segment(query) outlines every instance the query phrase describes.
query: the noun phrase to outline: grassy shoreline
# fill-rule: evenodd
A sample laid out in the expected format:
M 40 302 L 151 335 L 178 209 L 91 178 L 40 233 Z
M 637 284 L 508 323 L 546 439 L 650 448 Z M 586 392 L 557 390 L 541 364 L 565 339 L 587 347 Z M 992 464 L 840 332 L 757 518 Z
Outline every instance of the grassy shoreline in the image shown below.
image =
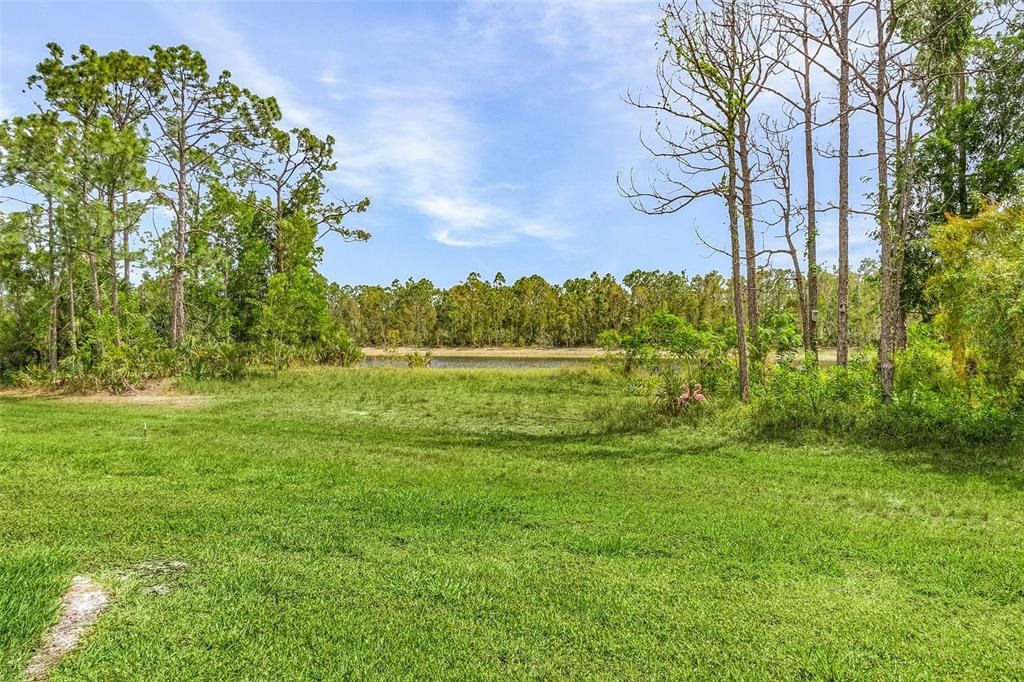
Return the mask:
M 382 347 L 368 346 L 361 349 L 368 358 L 386 357 L 389 353 L 399 355 L 430 352 L 434 357 L 467 358 L 523 359 L 585 359 L 602 357 L 606 352 L 598 347 L 576 347 L 568 348 L 546 347 L 420 347 L 402 346 L 390 350 Z M 819 358 L 822 363 L 831 364 L 835 362 L 836 354 L 835 349 L 819 349 Z

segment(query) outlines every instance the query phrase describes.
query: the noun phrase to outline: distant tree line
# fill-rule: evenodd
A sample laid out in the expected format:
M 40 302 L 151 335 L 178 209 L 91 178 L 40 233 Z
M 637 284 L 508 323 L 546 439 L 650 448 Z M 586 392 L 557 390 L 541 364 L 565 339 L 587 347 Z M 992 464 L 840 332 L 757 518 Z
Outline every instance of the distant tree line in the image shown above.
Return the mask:
M 395 281 L 390 285 L 331 286 L 328 296 L 331 313 L 359 344 L 375 346 L 554 346 L 559 347 L 594 346 L 604 330 L 628 330 L 654 313 L 665 310 L 697 327 L 722 332 L 733 326 L 730 282 L 718 272 L 689 276 L 684 273 L 635 270 L 619 281 L 610 274 L 570 279 L 560 284 L 550 283 L 537 274 L 508 283 L 500 272 L 490 281 L 473 272 L 461 282 L 445 290 L 426 279 Z M 866 260 L 852 278 L 851 339 L 857 347 L 877 342 L 878 273 L 876 263 Z M 787 311 L 799 320 L 798 297 L 792 270 L 763 268 L 756 276 L 766 315 Z M 819 318 L 819 339 L 827 345 L 835 342 L 837 329 L 835 316 Z M 823 271 L 819 286 L 823 299 L 836 293 L 836 274 Z

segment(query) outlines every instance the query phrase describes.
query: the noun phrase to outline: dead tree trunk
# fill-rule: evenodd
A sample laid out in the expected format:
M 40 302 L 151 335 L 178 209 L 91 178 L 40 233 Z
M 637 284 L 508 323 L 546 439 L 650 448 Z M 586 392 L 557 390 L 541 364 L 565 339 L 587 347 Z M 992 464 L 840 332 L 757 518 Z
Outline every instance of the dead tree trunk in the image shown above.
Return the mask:
M 850 84 L 849 23 L 850 0 L 842 0 L 838 18 L 837 47 L 839 52 L 838 109 L 839 146 L 838 151 L 838 227 L 837 362 L 840 366 L 847 366 L 849 355 L 849 217 L 850 213 L 849 180 L 850 105 L 849 88 Z
M 756 244 L 753 203 L 753 180 L 750 160 L 749 133 L 749 114 L 744 111 L 741 115 L 738 128 L 738 150 L 742 192 L 742 212 L 744 232 L 744 256 L 746 276 L 746 294 L 747 318 L 751 335 L 756 339 L 757 330 L 760 321 L 758 303 Z
M 874 85 L 871 93 L 875 112 L 877 188 L 877 217 L 880 239 L 880 272 L 882 280 L 879 351 L 879 377 L 883 401 L 888 402 L 892 400 L 894 377 L 895 326 L 897 293 L 896 287 L 897 277 L 894 271 L 894 260 L 895 246 L 892 232 L 888 189 L 889 173 L 886 114 L 886 102 L 888 95 L 887 71 L 889 66 L 887 53 L 888 29 L 882 0 L 875 0 L 877 48 Z
M 814 142 L 813 130 L 814 126 L 814 104 L 811 91 L 811 62 L 807 32 L 808 20 L 806 5 L 803 11 L 804 33 L 802 37 L 803 67 L 802 82 L 804 149 L 806 183 L 807 223 L 806 246 L 807 268 L 805 330 L 804 349 L 812 356 L 815 364 L 818 360 L 817 322 L 818 314 L 817 215 Z M 790 244 L 791 252 L 794 245 Z

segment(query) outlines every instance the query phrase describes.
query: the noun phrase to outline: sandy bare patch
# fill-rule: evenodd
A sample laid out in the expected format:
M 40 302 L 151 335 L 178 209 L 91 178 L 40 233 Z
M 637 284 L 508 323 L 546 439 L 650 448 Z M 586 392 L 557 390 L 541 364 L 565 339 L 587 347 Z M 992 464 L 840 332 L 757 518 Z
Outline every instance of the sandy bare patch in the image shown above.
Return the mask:
M 25 670 L 25 676 L 31 682 L 43 682 L 48 679 L 49 671 L 80 644 L 83 637 L 109 604 L 110 595 L 104 588 L 87 577 L 77 576 L 72 580 L 70 589 L 64 594 L 59 620 L 46 634 L 42 645 L 33 656 Z
M 122 404 L 153 405 L 188 408 L 193 407 L 201 407 L 209 403 L 209 397 L 200 395 L 169 393 L 153 393 L 146 390 L 119 394 L 98 394 L 66 396 L 65 399 L 75 402 L 101 404 Z
M 209 396 L 180 393 L 175 390 L 170 380 L 163 380 L 140 389 L 119 394 L 103 392 L 87 393 L 77 393 L 52 389 L 7 389 L 0 391 L 0 396 L 23 398 L 65 400 L 70 402 L 95 404 L 154 405 L 189 408 L 190 407 L 202 407 L 210 402 Z

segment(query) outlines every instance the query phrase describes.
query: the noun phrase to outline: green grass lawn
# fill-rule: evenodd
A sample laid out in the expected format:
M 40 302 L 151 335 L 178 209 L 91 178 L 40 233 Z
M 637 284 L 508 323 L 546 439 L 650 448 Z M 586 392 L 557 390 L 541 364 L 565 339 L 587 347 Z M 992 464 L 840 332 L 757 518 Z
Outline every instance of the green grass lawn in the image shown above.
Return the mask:
M 511 678 L 687 679 L 1024 678 L 1024 455 L 1012 452 L 883 451 L 852 446 L 757 442 L 735 427 L 673 428 L 626 434 L 616 429 L 626 399 L 616 381 L 587 372 L 391 370 L 293 371 L 234 384 L 209 382 L 189 387 L 207 399 L 179 404 L 94 403 L 59 399 L 0 397 L 0 678 L 16 678 L 48 625 L 72 576 L 89 574 L 113 590 L 113 603 L 83 646 L 54 671 L 53 680 L 219 680 Z M 184 560 L 186 571 L 155 577 L 132 567 L 153 560 Z

